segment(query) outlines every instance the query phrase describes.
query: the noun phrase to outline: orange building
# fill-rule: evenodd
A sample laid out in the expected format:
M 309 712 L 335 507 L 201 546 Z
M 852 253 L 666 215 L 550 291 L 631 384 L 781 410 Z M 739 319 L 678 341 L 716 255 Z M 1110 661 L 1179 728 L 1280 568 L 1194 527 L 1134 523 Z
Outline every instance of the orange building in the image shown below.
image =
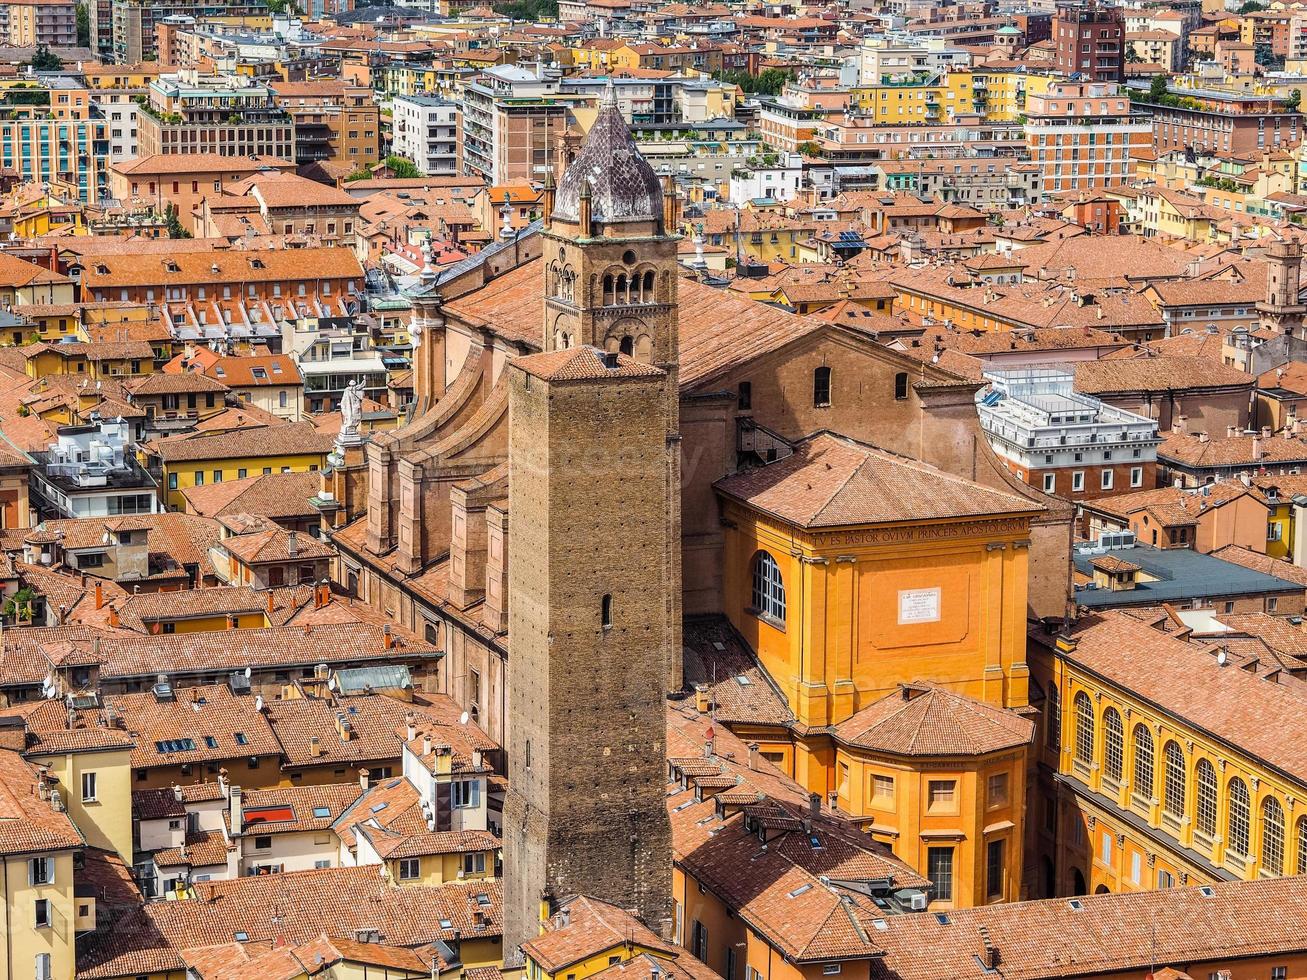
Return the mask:
M 1133 148 L 1149 147 L 1152 143 L 1152 128 L 1147 115 L 1133 111 L 1129 95 L 1114 83 L 1081 83 L 1059 82 L 1050 85 L 1045 92 L 1028 94 L 1026 132 L 1032 160 L 1040 165 L 1044 192 L 1094 190 L 1129 183 L 1134 174 Z

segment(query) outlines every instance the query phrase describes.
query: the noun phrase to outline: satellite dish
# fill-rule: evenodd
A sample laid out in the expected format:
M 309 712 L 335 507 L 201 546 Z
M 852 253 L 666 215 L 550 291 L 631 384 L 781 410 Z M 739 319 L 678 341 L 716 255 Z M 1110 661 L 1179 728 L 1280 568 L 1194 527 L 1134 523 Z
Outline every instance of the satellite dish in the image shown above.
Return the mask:
M 1227 662 L 1227 652 L 1223 649 L 1217 653 L 1217 660 L 1218 666 L 1225 666 Z
M 251 668 L 247 666 L 244 671 L 244 675 L 247 679 L 251 677 Z
M 107 544 L 110 542 L 110 534 L 106 531 L 102 536 L 102 543 Z
M 469 721 L 470 717 L 468 712 L 464 711 L 460 717 L 460 724 L 466 725 Z
M 201 710 L 200 704 L 196 701 L 192 701 L 191 704 L 193 711 L 198 712 Z

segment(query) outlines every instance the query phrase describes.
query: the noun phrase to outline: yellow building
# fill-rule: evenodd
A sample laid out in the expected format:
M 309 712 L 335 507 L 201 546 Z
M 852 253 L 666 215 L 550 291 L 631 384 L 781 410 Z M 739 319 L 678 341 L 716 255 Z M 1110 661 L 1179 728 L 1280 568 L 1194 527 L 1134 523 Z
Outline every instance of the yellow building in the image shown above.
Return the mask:
M 837 806 L 935 884 L 932 908 L 948 908 L 1021 898 L 1026 771 L 1034 723 L 1024 716 L 938 688 L 909 685 L 867 707 L 836 727 L 833 736 Z
M 1178 191 L 1157 187 L 1141 190 L 1138 201 L 1138 213 L 1142 232 L 1149 237 L 1156 236 L 1174 238 L 1197 243 L 1204 243 L 1211 240 L 1213 230 L 1219 215 L 1200 199 Z
M 957 71 L 941 73 L 921 72 L 853 89 L 858 109 L 867 114 L 879 125 L 923 124 L 947 121 L 959 115 L 979 114 L 991 121 L 1014 121 L 1024 112 L 1027 94 L 1044 94 L 1054 76 L 1003 71 L 986 71 L 980 68 L 969 71 Z
M 660 937 L 628 912 L 588 896 L 575 896 L 560 905 L 550 914 L 547 904 L 542 905 L 542 922 L 540 936 L 522 945 L 526 980 L 588 980 L 611 969 L 616 976 L 647 976 L 651 965 L 655 975 L 661 971 L 675 978 L 712 975 L 710 970 L 684 950 Z
M 132 783 L 131 756 L 134 741 L 127 732 L 112 728 L 41 731 L 35 744 L 25 754 L 29 761 L 46 769 L 60 790 L 62 802 L 69 817 L 90 846 L 116 853 L 129 867 L 133 859 L 131 798 Z M 62 712 L 64 708 L 56 702 L 55 707 Z
M 73 376 L 93 381 L 113 378 L 119 380 L 147 375 L 154 372 L 154 349 L 146 341 L 131 341 L 90 343 L 76 341 L 38 344 L 26 350 L 25 368 L 28 376 L 35 379 L 51 376 Z
M 0 790 L 8 803 L 0 821 L 5 831 L 0 837 L 0 876 L 4 892 L 4 942 L 0 944 L 0 975 L 11 977 L 45 977 L 69 980 L 76 975 L 76 932 L 94 927 L 94 899 L 75 899 L 74 878 L 74 855 L 84 848 L 83 838 L 64 809 L 69 787 L 55 785 L 46 775 L 16 752 L 0 749 Z
M 957 886 L 948 902 L 961 906 L 1017 897 L 1021 874 L 1022 804 L 1029 722 L 1011 711 L 1029 703 L 1025 645 L 1029 533 L 1037 504 L 829 434 L 820 434 L 798 445 L 791 457 L 723 479 L 717 484 L 726 532 L 724 584 L 725 614 L 753 650 L 795 717 L 791 730 L 747 733 L 769 757 L 813 793 L 829 795 L 929 878 L 929 861 L 941 872 L 945 861 Z M 914 754 L 875 733 L 883 718 L 907 710 L 911 716 L 932 710 L 985 739 L 938 742 L 937 751 Z M 813 384 L 817 400 L 830 385 L 829 369 L 818 368 Z
M 182 489 L 269 473 L 317 471 L 325 465 L 327 455 L 333 447 L 333 437 L 320 432 L 308 422 L 240 429 L 224 432 L 203 432 L 163 438 L 140 446 L 143 461 L 161 471 L 166 504 L 170 510 L 186 510 Z
M 1047 689 L 1045 759 L 1058 774 L 1047 795 L 1054 810 L 1043 817 L 1045 826 L 1056 830 L 1041 840 L 1041 880 L 1060 893 L 1116 892 L 1307 873 L 1307 818 L 1301 803 L 1307 793 L 1307 768 L 1297 744 L 1267 719 L 1296 718 L 1307 704 L 1297 686 L 1268 681 L 1235 653 L 1177 636 L 1169 617 L 1155 625 L 1119 612 L 1083 617 L 1065 637 L 1036 637 L 1031 662 Z

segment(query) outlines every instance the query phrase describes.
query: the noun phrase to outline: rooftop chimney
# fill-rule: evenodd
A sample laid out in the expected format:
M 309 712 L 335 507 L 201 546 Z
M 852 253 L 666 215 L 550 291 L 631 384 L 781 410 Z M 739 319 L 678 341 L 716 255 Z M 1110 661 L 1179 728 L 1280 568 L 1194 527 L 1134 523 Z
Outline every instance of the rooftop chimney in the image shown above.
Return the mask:
M 298 547 L 297 532 L 293 530 L 288 533 L 287 544 L 287 554 L 292 558 L 297 556 L 298 552 Z
M 358 770 L 359 774 L 359 782 L 361 789 L 365 792 L 369 789 L 370 779 L 369 771 L 365 768 L 362 767 Z
M 755 770 L 759 769 L 760 759 L 759 745 L 755 742 L 751 742 L 747 744 L 748 752 L 748 765 L 751 770 Z
M 104 604 L 102 581 L 97 579 L 94 586 L 95 602 L 95 609 L 98 610 L 102 608 Z

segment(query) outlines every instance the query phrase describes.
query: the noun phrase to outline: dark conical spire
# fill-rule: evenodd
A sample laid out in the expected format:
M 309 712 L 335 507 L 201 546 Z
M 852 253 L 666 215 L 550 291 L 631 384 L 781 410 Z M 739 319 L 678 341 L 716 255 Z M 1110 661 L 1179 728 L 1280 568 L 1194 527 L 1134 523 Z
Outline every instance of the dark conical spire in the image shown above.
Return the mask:
M 581 189 L 588 186 L 592 201 L 592 220 L 597 223 L 657 220 L 662 210 L 662 187 L 653 169 L 640 153 L 621 114 L 610 76 L 597 116 L 576 159 L 568 166 L 559 183 L 555 200 L 554 217 L 569 221 L 579 221 Z

